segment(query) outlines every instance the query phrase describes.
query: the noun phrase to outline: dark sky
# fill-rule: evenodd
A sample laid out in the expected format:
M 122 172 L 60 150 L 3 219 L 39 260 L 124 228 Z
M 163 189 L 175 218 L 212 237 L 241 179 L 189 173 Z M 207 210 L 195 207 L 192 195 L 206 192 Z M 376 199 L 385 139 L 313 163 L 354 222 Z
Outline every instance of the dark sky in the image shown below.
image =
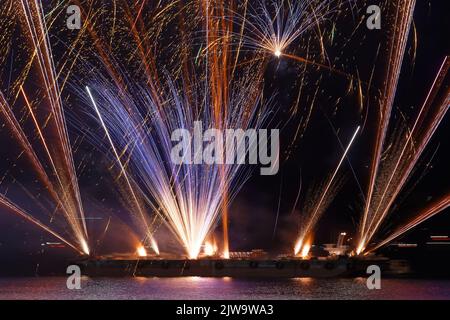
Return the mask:
M 326 102 L 319 103 L 310 126 L 298 146 L 293 157 L 283 164 L 279 174 L 275 177 L 255 177 L 244 189 L 242 194 L 247 196 L 238 197 L 234 207 L 238 208 L 241 198 L 246 208 L 251 208 L 264 214 L 261 218 L 247 217 L 245 227 L 241 225 L 241 215 L 232 220 L 232 231 L 236 226 L 244 231 L 234 237 L 236 244 L 244 237 L 249 245 L 267 247 L 286 248 L 286 241 L 292 238 L 292 227 L 297 221 L 289 215 L 299 186 L 299 178 L 301 169 L 303 191 L 308 188 L 319 177 L 329 173 L 342 155 L 328 118 L 339 131 L 343 144 L 348 141 L 356 126 L 361 123 L 355 113 L 354 100 L 348 98 L 344 107 L 334 116 Z M 448 24 L 443 14 L 444 6 L 443 1 L 417 1 L 414 18 L 418 41 L 415 64 L 411 65 L 411 36 L 410 38 L 394 106 L 412 118 L 426 95 L 441 63 L 448 52 L 448 41 L 444 40 Z M 449 145 L 448 141 L 449 127 L 449 115 L 447 114 L 422 157 L 421 164 L 405 189 L 415 183 L 424 169 L 423 165 L 438 147 L 436 155 L 432 161 L 433 167 L 414 189 L 408 198 L 403 199 L 381 230 L 385 232 L 411 216 L 432 197 L 442 195 L 449 190 Z M 345 169 L 346 183 L 319 224 L 316 236 L 317 243 L 336 241 L 338 232 L 345 231 L 352 234 L 359 220 L 362 204 L 359 191 L 348 165 Z M 357 62 L 354 67 L 359 69 L 364 79 L 372 65 L 373 45 L 384 40 L 383 28 L 378 31 L 363 31 L 356 34 L 366 36 L 364 45 L 351 47 L 349 53 L 354 50 Z M 352 148 L 349 158 L 365 191 L 367 178 L 366 155 L 365 147 L 373 137 L 365 133 Z M 275 67 L 272 75 L 279 83 L 278 89 L 282 98 L 286 95 L 286 83 L 292 82 L 297 75 L 295 68 L 288 62 L 283 61 L 280 73 Z M 449 209 L 416 229 L 427 228 L 431 231 L 448 233 L 450 224 Z M 331 77 L 321 83 L 327 91 L 338 96 L 343 95 L 336 80 Z M 279 196 L 282 181 L 281 210 L 275 241 L 271 240 Z M 327 51 L 331 56 L 339 54 L 339 47 Z M 291 132 L 289 126 L 284 132 L 286 142 Z M 393 122 L 397 121 L 399 112 L 393 112 Z M 414 239 L 416 231 L 411 231 L 408 236 Z M 254 230 L 263 228 L 263 232 L 259 233 Z M 248 199 L 254 194 L 253 203 Z M 232 211 L 237 216 L 240 210 Z M 248 230 L 248 236 L 241 236 Z M 264 199 L 264 204 L 260 204 L 260 199 Z M 350 30 L 352 24 L 347 21 Z M 344 34 L 347 28 L 343 27 Z M 258 240 L 253 236 L 257 234 Z
M 298 210 L 294 215 L 290 214 L 300 183 L 305 191 L 319 181 L 333 169 L 342 152 L 330 123 L 337 129 L 344 145 L 361 121 L 355 96 L 343 96 L 347 82 L 335 75 L 308 67 L 309 90 L 314 89 L 315 81 L 320 79 L 320 84 L 325 92 L 319 95 L 308 127 L 303 138 L 296 143 L 288 160 L 283 162 L 278 175 L 270 177 L 255 174 L 244 187 L 230 208 L 230 242 L 232 250 L 244 250 L 258 248 L 281 252 L 290 252 L 298 223 Z M 415 63 L 411 63 L 411 38 L 408 46 L 395 104 L 407 117 L 411 118 L 424 98 L 441 62 L 448 52 L 448 16 L 444 0 L 427 1 L 417 0 L 414 18 L 418 41 Z M 55 240 L 23 220 L 0 208 L 0 265 L 23 266 L 28 271 L 35 265 L 28 262 L 60 261 L 72 253 L 55 250 L 41 256 L 40 243 Z M 448 165 L 450 160 L 449 145 L 449 116 L 447 113 L 424 154 L 422 164 L 438 149 L 432 161 L 433 167 L 409 196 L 401 204 L 382 230 L 389 230 L 395 223 L 412 214 L 432 197 L 442 195 L 449 190 L 450 172 Z M 125 211 L 109 188 L 111 181 L 107 169 L 108 164 L 102 155 L 82 144 L 75 154 L 75 161 L 83 161 L 87 167 L 79 177 L 85 209 L 92 216 L 115 217 L 128 223 Z M 291 106 L 298 90 L 298 75 L 303 66 L 296 61 L 274 59 L 269 64 L 265 79 L 266 93 L 271 94 L 276 93 L 277 114 L 273 122 L 284 125 L 281 136 L 282 153 L 285 154 L 301 115 L 296 116 L 286 124 Z M 337 66 L 352 74 L 358 69 L 362 79 L 366 79 L 371 69 L 374 49 L 385 37 L 384 29 L 371 31 L 359 29 L 349 46 L 342 48 L 342 40 L 354 30 L 355 22 L 348 17 L 337 22 L 337 28 L 343 35 L 326 49 L 331 61 L 338 61 Z M 338 232 L 346 231 L 350 234 L 354 233 L 360 216 L 362 204 L 358 187 L 347 163 L 342 170 L 345 184 L 318 225 L 314 242 L 319 243 L 334 241 Z M 27 176 L 26 169 L 20 174 L 20 165 L 27 167 L 25 161 L 17 161 L 17 167 L 11 169 L 18 151 L 6 130 L 2 129 L 0 133 L 0 176 L 13 172 L 19 175 L 23 184 L 31 187 L 34 178 Z M 367 145 L 373 137 L 365 133 L 352 148 L 349 159 L 365 190 L 367 180 Z M 449 232 L 450 222 L 449 209 L 425 223 L 417 230 L 410 232 L 407 237 L 414 240 L 419 229 L 427 228 L 432 232 Z M 94 237 L 97 241 L 106 219 L 88 221 Z M 99 242 L 101 248 L 106 251 L 112 248 L 127 248 L 128 244 L 118 239 L 112 243 Z M 338 97 L 344 97 L 336 113 L 330 102 Z M 17 196 L 17 201 L 25 207 L 30 204 L 27 196 Z M 420 176 L 421 168 L 412 177 L 410 185 Z M 277 209 L 279 202 L 280 207 L 277 227 L 274 234 Z M 76 135 L 76 128 L 70 128 L 73 140 Z M 2 187 L 18 188 L 4 183 Z M 302 55 L 301 45 L 297 54 Z M 308 92 L 304 98 L 308 102 Z

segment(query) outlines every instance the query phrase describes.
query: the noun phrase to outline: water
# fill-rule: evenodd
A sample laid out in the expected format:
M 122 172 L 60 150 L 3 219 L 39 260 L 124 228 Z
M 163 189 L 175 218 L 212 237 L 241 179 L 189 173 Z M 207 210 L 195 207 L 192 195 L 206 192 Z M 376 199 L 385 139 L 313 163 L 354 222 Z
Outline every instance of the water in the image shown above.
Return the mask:
M 43 277 L 41 278 L 0 278 L 0 299 L 111 299 L 115 300 L 126 299 L 176 299 L 180 300 L 201 299 L 365 299 L 415 299 L 419 300 L 430 299 L 450 299 L 450 280 L 388 279 L 382 279 L 382 288 L 378 290 L 368 290 L 366 286 L 366 280 L 362 278 L 350 279 L 299 279 L 265 280 L 218 278 L 101 278 L 92 279 L 86 277 L 82 279 L 82 290 L 67 290 L 65 277 Z

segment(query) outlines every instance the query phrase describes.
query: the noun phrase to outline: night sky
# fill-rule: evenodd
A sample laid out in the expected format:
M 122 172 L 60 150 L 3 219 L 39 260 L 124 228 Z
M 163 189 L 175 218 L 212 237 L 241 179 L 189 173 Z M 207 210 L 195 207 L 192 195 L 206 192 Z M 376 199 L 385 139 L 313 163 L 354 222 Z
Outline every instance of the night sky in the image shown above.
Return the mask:
M 257 169 L 232 204 L 229 211 L 230 249 L 234 251 L 261 248 L 274 253 L 290 252 L 297 234 L 301 204 L 307 191 L 320 182 L 333 170 L 343 152 L 337 138 L 345 145 L 362 119 L 356 94 L 345 94 L 349 82 L 341 76 L 285 58 L 278 59 L 274 57 L 269 62 L 265 75 L 264 92 L 267 96 L 274 95 L 274 115 L 267 128 L 281 127 L 281 145 L 282 163 L 276 176 L 260 176 Z M 81 108 L 77 109 L 74 95 L 69 94 L 64 98 L 71 99 L 67 111 L 70 136 L 75 148 L 74 158 L 79 177 L 79 183 L 86 215 L 95 219 L 87 220 L 96 254 L 131 250 L 133 241 L 118 235 L 128 234 L 129 217 L 113 186 L 114 178 L 108 171 L 110 163 L 102 153 L 80 138 L 80 131 L 70 119 L 88 119 Z M 398 122 L 401 114 L 411 121 L 423 100 L 448 50 L 448 16 L 444 0 L 417 0 L 414 16 L 414 26 L 417 33 L 417 49 L 414 54 L 412 39 L 410 35 L 394 104 L 392 123 Z M 411 178 L 395 205 L 395 209 L 382 226 L 378 235 L 385 235 L 396 226 L 405 221 L 431 200 L 450 191 L 449 149 L 450 121 L 448 113 L 436 131 Z M 43 252 L 40 243 L 56 239 L 0 207 L 0 273 L 25 272 L 30 273 L 38 263 L 50 265 L 75 256 L 69 249 L 53 249 Z M 354 30 L 363 12 L 355 10 L 356 17 L 340 16 L 336 22 L 336 40 L 325 42 L 328 58 L 337 68 L 353 75 L 358 72 L 362 79 L 367 79 L 373 66 L 374 53 L 378 45 L 386 40 L 385 28 L 369 31 L 363 25 Z M 344 231 L 353 237 L 363 208 L 362 195 L 347 161 L 340 173 L 342 188 L 318 224 L 314 237 L 315 244 L 335 242 L 339 232 Z M 0 190 L 15 193 L 14 199 L 25 208 L 31 206 L 30 200 L 11 179 L 11 174 L 34 192 L 38 192 L 26 161 L 16 159 L 20 149 L 0 121 L 0 177 L 7 176 L 2 182 Z M 366 128 L 351 149 L 348 159 L 363 189 L 366 190 L 368 178 L 368 147 L 373 139 L 370 112 Z M 423 232 L 450 234 L 450 210 L 448 209 L 408 233 L 402 239 L 415 242 Z M 320 85 L 309 124 L 303 135 L 292 144 L 295 133 L 304 113 L 302 107 L 310 105 L 312 95 Z M 8 80 L 15 57 L 10 52 L 1 69 L 1 89 L 6 93 Z M 293 116 L 290 111 L 297 97 L 299 86 L 299 76 L 303 71 L 306 79 L 305 91 L 300 100 L 300 112 Z M 161 231 L 160 247 L 170 250 L 178 245 L 166 232 Z M 303 43 L 307 40 L 300 39 L 294 51 L 299 56 L 305 55 Z M 303 191 L 297 208 L 293 208 L 300 184 Z M 110 218 L 111 226 L 106 236 L 101 233 Z M 11 47 L 22 47 L 18 36 Z M 222 237 L 220 222 L 216 232 L 217 239 Z M 330 31 L 333 25 L 329 20 L 325 25 L 325 30 Z M 426 175 L 422 177 L 424 166 L 431 161 Z M 52 41 L 58 42 L 61 33 L 53 35 Z M 56 23 L 64 23 L 59 18 Z

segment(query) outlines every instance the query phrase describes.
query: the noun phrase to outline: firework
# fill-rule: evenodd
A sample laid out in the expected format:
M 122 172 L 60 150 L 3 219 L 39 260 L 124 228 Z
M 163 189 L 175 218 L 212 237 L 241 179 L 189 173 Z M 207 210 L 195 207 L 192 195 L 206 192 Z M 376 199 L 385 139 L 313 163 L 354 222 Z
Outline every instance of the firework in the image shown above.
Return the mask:
M 153 248 L 155 252 L 160 253 L 156 242 L 152 234 L 152 231 L 148 225 L 146 215 L 143 209 L 130 180 L 120 157 L 112 139 L 99 110 L 90 90 L 89 87 L 86 87 L 87 92 L 97 115 L 103 129 L 107 137 L 116 160 L 120 167 L 120 171 L 126 182 L 129 192 L 130 192 L 135 205 L 145 225 L 145 229 Z
M 15 116 L 13 109 L 0 91 L 0 98 L 1 114 L 14 137 L 20 144 L 38 175 L 39 179 L 45 186 L 56 205 L 56 211 L 61 212 L 72 231 L 77 244 L 77 250 L 89 255 L 89 250 L 87 242 L 88 237 L 72 154 L 70 143 L 67 131 L 56 73 L 42 7 L 39 1 L 22 1 L 17 5 L 18 13 L 23 17 L 24 27 L 30 40 L 34 53 L 28 65 L 36 64 L 45 90 L 45 101 L 40 104 L 38 110 L 43 112 L 38 114 L 24 88 L 25 77 L 19 85 L 19 92 L 23 98 L 26 109 L 38 134 L 38 138 L 47 158 L 51 173 L 47 174 L 45 160 L 40 157 L 22 128 L 22 124 Z M 15 205 L 3 195 L 1 202 L 18 214 L 61 239 L 57 233 Z M 49 143 L 50 136 L 55 138 Z M 42 120 L 43 115 L 46 120 Z
M 424 103 L 420 109 L 412 128 L 406 133 L 402 135 L 403 139 L 391 144 L 390 151 L 387 158 L 380 167 L 378 174 L 378 178 L 374 182 L 374 189 L 376 192 L 371 192 L 371 198 L 368 198 L 368 204 L 360 228 L 360 240 L 357 249 L 357 254 L 361 253 L 380 227 L 382 223 L 388 215 L 395 200 L 404 187 L 417 163 L 436 129 L 447 112 L 450 101 L 450 96 L 447 86 L 442 84 L 448 80 L 448 70 L 450 66 L 450 62 L 447 57 L 443 63 L 428 95 Z
M 145 257 L 147 256 L 147 252 L 144 246 L 140 245 L 137 249 L 136 252 L 139 257 Z
M 420 211 L 418 215 L 414 218 L 403 225 L 397 228 L 387 237 L 383 240 L 379 242 L 372 248 L 368 252 L 373 251 L 389 243 L 408 231 L 420 224 L 436 215 L 450 206 L 450 194 L 445 195 L 437 200 L 432 201 L 426 208 Z
M 303 220 L 307 221 L 302 225 L 302 229 L 298 238 L 295 245 L 294 252 L 296 256 L 302 249 L 302 257 L 304 254 L 303 250 L 306 252 L 305 257 L 309 251 L 310 246 L 309 241 L 305 243 L 305 238 L 310 235 L 320 217 L 324 212 L 331 202 L 335 196 L 330 196 L 330 192 L 333 188 L 333 184 L 335 181 L 336 176 L 344 161 L 357 135 L 360 130 L 360 126 L 358 126 L 353 135 L 337 166 L 328 180 L 323 190 L 319 193 L 320 197 L 316 199 L 312 196 L 313 200 L 309 202 L 312 202 L 311 209 L 306 209 L 305 211 L 306 218 Z M 304 249 L 306 245 L 307 249 Z M 313 192 L 316 194 L 318 192 Z
M 0 204 L 59 239 L 80 253 L 89 254 L 88 235 L 69 136 L 63 109 L 63 89 L 68 83 L 89 109 L 89 115 L 97 122 L 101 134 L 88 127 L 83 134 L 114 163 L 112 172 L 118 175 L 112 188 L 119 191 L 143 236 L 135 247 L 137 256 L 146 257 L 149 246 L 159 255 L 156 228 L 163 222 L 183 248 L 189 258 L 196 259 L 202 250 L 206 256 L 217 255 L 217 245 L 208 241 L 221 219 L 223 235 L 221 253 L 224 258 L 229 258 L 228 221 L 229 205 L 250 174 L 251 169 L 242 164 L 214 163 L 175 164 L 171 157 L 173 149 L 172 133 L 180 128 L 194 133 L 198 121 L 204 129 L 260 129 L 269 119 L 271 97 L 264 97 L 264 74 L 270 61 L 285 58 L 333 71 L 350 79 L 348 93 L 357 82 L 360 108 L 363 104 L 363 82 L 327 65 L 308 59 L 318 51 L 325 62 L 325 33 L 322 27 L 331 16 L 343 12 L 341 5 L 352 1 L 322 0 L 288 0 L 228 2 L 222 1 L 162 1 L 152 4 L 145 2 L 113 1 L 112 16 L 107 5 L 75 1 L 82 9 L 86 22 L 67 45 L 67 53 L 55 64 L 48 30 L 56 21 L 61 4 L 45 15 L 41 0 L 20 0 L 7 6 L 7 17 L 16 14 L 32 54 L 26 66 L 8 94 L 0 93 L 1 117 L 25 156 L 52 202 L 52 207 L 27 190 L 31 199 L 51 217 L 62 216 L 68 235 L 61 233 L 4 194 L 0 195 Z M 434 132 L 446 113 L 449 103 L 448 80 L 449 58 L 445 59 L 424 103 L 411 126 L 405 125 L 392 140 L 387 134 L 414 9 L 414 0 L 400 0 L 385 6 L 392 9 L 393 28 L 389 30 L 385 64 L 377 94 L 377 120 L 365 204 L 358 230 L 356 253 L 375 250 L 448 207 L 448 195 L 435 201 L 379 243 L 371 244 L 386 219 L 393 211 L 393 204 L 405 186 Z M 338 192 L 338 173 L 359 131 L 358 126 L 334 171 L 308 196 L 294 248 L 296 256 L 308 257 L 316 225 Z M 313 95 L 311 107 L 302 117 L 293 141 L 305 131 L 311 117 L 312 105 L 323 90 L 318 80 Z M 295 107 L 288 112 L 290 118 L 300 110 L 302 89 L 300 88 Z M 310 50 L 310 39 L 317 39 L 321 50 Z M 298 48 L 305 48 L 306 58 L 297 56 Z M 312 82 L 304 77 L 306 66 L 301 76 L 301 85 Z M 33 138 L 24 130 L 31 126 L 35 133 Z M 165 27 L 170 35 L 160 43 Z M 4 59 L 4 48 L 0 48 L 0 59 Z M 226 141 L 224 150 L 233 148 Z M 195 146 L 183 144 L 184 150 Z M 337 31 L 334 25 L 330 37 Z M 309 33 L 308 41 L 301 38 Z M 34 84 L 37 77 L 40 87 Z
M 448 109 L 450 98 L 447 85 L 448 80 L 449 58 L 445 58 L 426 98 L 424 103 L 420 109 L 414 123 L 408 132 L 397 135 L 397 141 L 388 141 L 386 137 L 389 124 L 398 81 L 415 3 L 414 1 L 400 1 L 396 7 L 394 17 L 398 22 L 400 27 L 395 29 L 395 33 L 391 40 L 386 73 L 387 78 L 382 89 L 384 93 L 383 98 L 380 102 L 380 110 L 370 174 L 370 178 L 365 207 L 359 228 L 359 238 L 356 253 L 359 254 L 363 252 L 378 230 L 385 219 L 391 211 L 392 206 L 399 193 L 401 192 L 433 134 L 443 118 Z M 382 162 L 383 148 L 389 149 L 385 158 Z
M 197 105 L 193 105 L 183 93 L 190 93 L 187 89 L 177 89 L 174 83 L 168 81 L 169 90 L 164 96 L 165 107 L 161 108 L 148 92 L 141 88 L 137 88 L 133 95 L 119 97 L 114 91 L 103 88 L 95 90 L 97 98 L 93 97 L 89 90 L 89 95 L 100 122 L 112 147 L 114 156 L 131 190 L 136 189 L 155 213 L 160 214 L 170 229 L 184 247 L 190 258 L 196 258 L 200 252 L 202 244 L 218 220 L 226 189 L 230 194 L 228 201 L 232 198 L 248 175 L 241 172 L 241 165 L 174 164 L 171 158 L 172 146 L 171 136 L 174 130 L 182 128 L 190 131 L 194 130 L 197 111 L 203 110 L 203 97 L 199 98 Z M 230 125 L 245 116 L 242 106 L 246 104 L 247 91 L 243 90 L 235 90 L 236 95 L 231 102 L 234 113 L 229 117 Z M 204 126 L 210 127 L 215 125 L 208 108 L 205 113 L 200 113 Z M 249 124 L 260 125 L 262 117 L 255 120 Z M 122 163 L 121 157 L 128 159 L 127 169 Z M 191 148 L 191 145 L 184 145 L 183 149 Z
M 396 89 L 401 68 L 403 55 L 406 47 L 406 43 L 412 18 L 415 1 L 401 1 L 402 4 L 398 3 L 395 9 L 395 18 L 398 22 L 398 28 L 396 27 L 396 33 L 391 39 L 387 68 L 386 72 L 387 78 L 383 87 L 384 93 L 384 97 L 380 104 L 380 115 L 377 129 L 370 174 L 369 186 L 367 194 L 365 208 L 360 226 L 360 236 L 357 252 L 361 252 L 368 240 L 365 234 L 367 222 L 375 186 L 376 177 L 380 162 L 382 153 L 382 149 L 388 126 Z
M 251 6 L 246 15 L 241 15 L 237 13 L 233 13 L 233 17 L 237 23 L 243 26 L 243 32 L 237 34 L 239 41 L 244 48 L 251 50 L 260 50 L 271 53 L 278 58 L 284 55 L 284 51 L 304 34 L 314 27 L 319 25 L 336 10 L 339 1 L 328 0 L 324 1 L 306 0 L 297 1 L 283 0 L 279 1 L 270 1 L 268 6 L 265 1 L 259 1 L 255 7 Z

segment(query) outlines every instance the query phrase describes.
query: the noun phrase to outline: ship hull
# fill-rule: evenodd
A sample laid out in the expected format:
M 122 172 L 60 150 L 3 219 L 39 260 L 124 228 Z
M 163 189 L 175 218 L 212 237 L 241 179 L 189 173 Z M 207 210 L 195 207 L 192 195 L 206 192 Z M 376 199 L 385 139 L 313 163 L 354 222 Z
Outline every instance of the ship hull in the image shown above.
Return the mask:
M 183 260 L 151 260 L 147 259 L 143 260 L 99 260 L 91 259 L 78 262 L 77 263 L 81 268 L 84 275 L 93 277 L 116 276 L 168 277 L 196 276 L 203 277 L 230 277 L 237 278 L 241 277 L 250 278 L 295 278 L 302 277 L 323 278 L 352 276 L 363 270 L 362 266 L 349 259 L 321 260 L 300 260 L 296 259 L 288 260 L 225 260 L 221 259 Z

